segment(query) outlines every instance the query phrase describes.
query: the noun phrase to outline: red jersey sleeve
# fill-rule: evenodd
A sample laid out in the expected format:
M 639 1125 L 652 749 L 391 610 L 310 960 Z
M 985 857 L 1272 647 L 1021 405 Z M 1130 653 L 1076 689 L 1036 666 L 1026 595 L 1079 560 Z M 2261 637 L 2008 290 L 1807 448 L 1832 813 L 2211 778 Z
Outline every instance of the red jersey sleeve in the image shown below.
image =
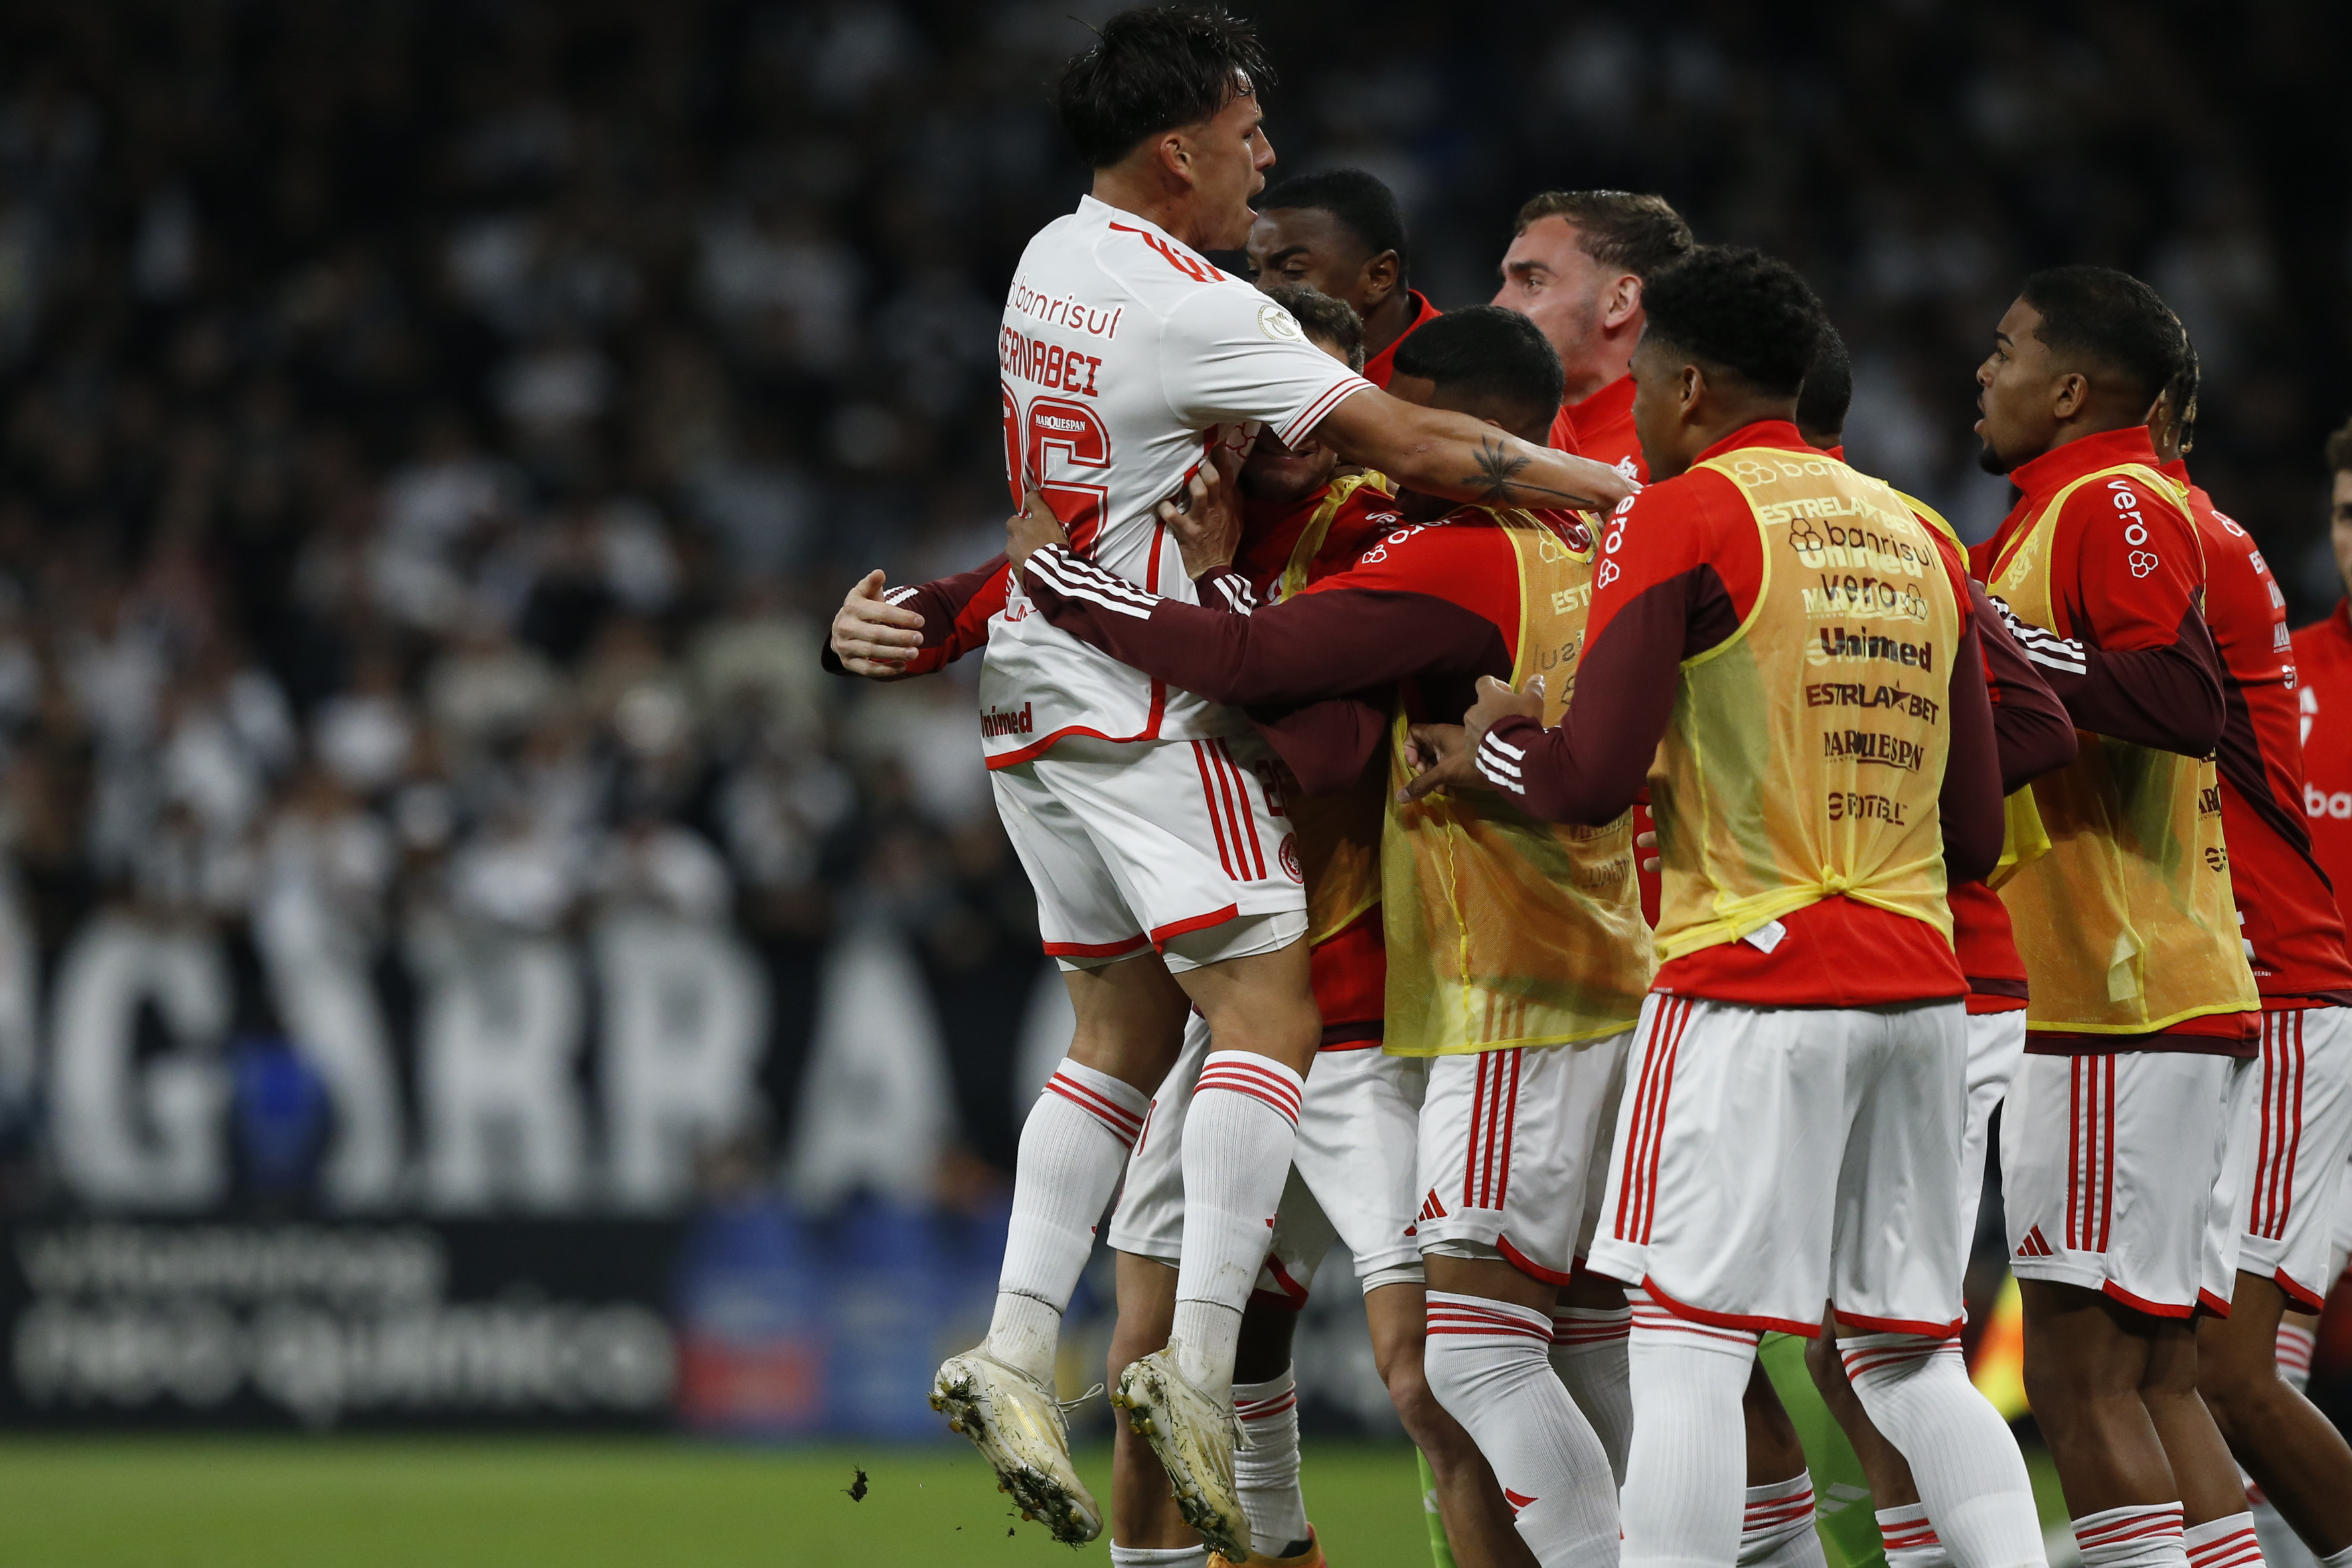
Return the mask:
M 2059 527 L 2074 542 L 2074 568 L 2062 607 L 2069 625 L 2054 629 L 2111 652 L 2165 647 L 2178 641 L 2183 619 L 2197 610 L 2206 574 L 2193 523 L 2171 500 L 2126 475 L 2079 488 L 2065 502 Z

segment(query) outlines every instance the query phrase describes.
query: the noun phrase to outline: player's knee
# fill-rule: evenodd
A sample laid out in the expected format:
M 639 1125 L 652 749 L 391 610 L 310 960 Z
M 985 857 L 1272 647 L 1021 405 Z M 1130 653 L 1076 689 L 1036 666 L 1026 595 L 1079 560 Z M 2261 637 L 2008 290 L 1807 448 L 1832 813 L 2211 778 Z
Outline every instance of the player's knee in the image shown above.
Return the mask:
M 1433 1394 L 1422 1360 L 1412 1357 L 1398 1357 L 1381 1371 L 1393 1406 L 1409 1436 L 1425 1451 L 1431 1451 L 1433 1444 L 1460 1436 L 1460 1428 Z

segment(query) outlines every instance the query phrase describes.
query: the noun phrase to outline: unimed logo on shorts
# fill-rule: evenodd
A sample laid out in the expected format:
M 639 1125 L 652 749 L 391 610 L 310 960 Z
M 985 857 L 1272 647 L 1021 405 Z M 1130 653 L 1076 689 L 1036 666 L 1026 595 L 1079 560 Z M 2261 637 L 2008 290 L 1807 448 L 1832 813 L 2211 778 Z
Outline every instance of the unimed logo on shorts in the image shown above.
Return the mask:
M 1025 702 L 1017 710 L 989 708 L 982 714 L 982 724 L 983 738 L 1034 733 L 1032 704 Z

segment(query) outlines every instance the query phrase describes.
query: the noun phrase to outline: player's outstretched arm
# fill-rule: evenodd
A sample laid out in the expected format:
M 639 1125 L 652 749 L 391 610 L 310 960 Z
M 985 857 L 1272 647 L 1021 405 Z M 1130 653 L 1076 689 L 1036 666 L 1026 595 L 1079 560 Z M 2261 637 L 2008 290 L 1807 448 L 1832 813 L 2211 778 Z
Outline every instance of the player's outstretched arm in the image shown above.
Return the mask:
M 846 673 L 871 678 L 886 678 L 901 675 L 922 644 L 923 616 L 894 605 L 885 595 L 885 573 L 877 567 L 852 586 L 832 623 L 828 647 Z
M 851 587 L 834 620 L 822 662 L 828 672 L 887 680 L 930 673 L 985 644 L 987 621 L 1003 607 L 1011 571 L 1002 555 L 973 570 L 911 587 L 887 588 L 884 572 L 875 570 Z
M 1406 489 L 1457 500 L 1531 509 L 1579 509 L 1607 512 L 1637 488 L 1613 467 L 1532 444 L 1462 413 L 1422 407 L 1369 387 L 1342 399 L 1310 433 L 1338 451 L 1343 460 L 1378 469 Z

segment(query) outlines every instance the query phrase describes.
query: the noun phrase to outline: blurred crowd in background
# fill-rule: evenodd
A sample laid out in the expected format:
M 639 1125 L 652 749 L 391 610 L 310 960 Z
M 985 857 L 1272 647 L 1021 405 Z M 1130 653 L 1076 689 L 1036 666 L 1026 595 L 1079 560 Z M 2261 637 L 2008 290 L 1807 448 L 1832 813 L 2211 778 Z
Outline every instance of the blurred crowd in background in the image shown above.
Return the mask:
M 617 900 L 732 921 L 765 951 L 789 1014 L 835 933 L 861 921 L 903 933 L 938 1005 L 961 1122 L 947 1180 L 985 1189 L 1013 1161 L 1010 1062 L 1039 966 L 1027 888 L 996 826 L 971 718 L 971 675 L 862 689 L 819 674 L 822 628 L 849 580 L 877 564 L 903 582 L 973 565 L 1000 548 L 1006 496 L 991 381 L 998 302 L 1022 244 L 1086 187 L 1048 110 L 1046 84 L 1103 0 L 346 0 L 0 5 L 0 859 L 45 961 L 99 908 L 236 925 L 298 882 L 377 931 L 430 907 L 523 930 L 559 931 Z M 1760 244 L 1805 268 L 1854 349 L 1853 458 L 1984 535 L 2008 507 L 2007 484 L 1975 470 L 1971 373 L 2022 272 L 2060 259 L 2112 262 L 2147 276 L 2190 325 L 2206 368 L 2197 474 L 2278 562 L 2301 621 L 2334 601 L 2322 535 L 2320 436 L 2352 406 L 2352 155 L 2336 79 L 2352 48 L 2342 7 L 1885 1 L 1811 7 L 1268 4 L 1257 15 L 1283 76 L 1265 94 L 1280 174 L 1354 164 L 1394 185 L 1412 222 L 1413 282 L 1444 307 L 1486 299 L 1518 202 L 1546 186 L 1659 190 L 1710 240 Z M 785 1128 L 801 1074 L 786 1026 L 762 1079 Z

